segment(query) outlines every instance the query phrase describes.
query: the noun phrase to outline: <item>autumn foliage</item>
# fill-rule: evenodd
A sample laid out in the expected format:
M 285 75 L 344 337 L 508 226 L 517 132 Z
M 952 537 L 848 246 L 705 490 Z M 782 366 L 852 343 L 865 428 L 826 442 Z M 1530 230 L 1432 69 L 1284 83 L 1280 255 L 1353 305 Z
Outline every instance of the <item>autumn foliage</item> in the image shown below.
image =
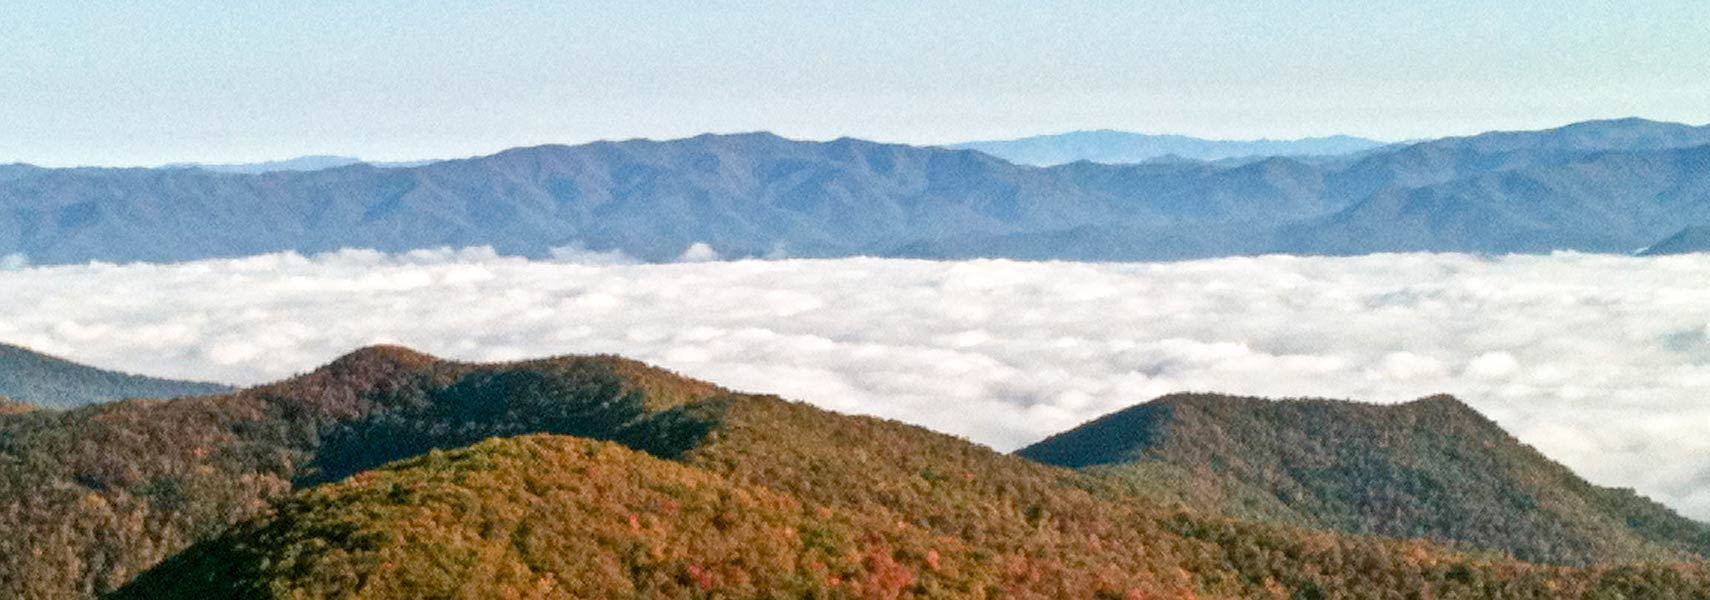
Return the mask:
M 843 415 L 772 397 L 734 393 L 620 358 L 576 357 L 493 365 L 446 362 L 396 347 L 355 352 L 319 371 L 274 385 L 222 396 L 113 404 L 65 412 L 39 411 L 0 417 L 0 548 L 0 597 L 90 598 L 117 590 L 120 598 L 930 598 L 1703 598 L 1710 584 L 1703 566 L 1655 564 L 1564 568 L 1462 554 L 1427 543 L 1251 523 L 1160 504 L 1121 481 L 1037 463 L 902 423 Z

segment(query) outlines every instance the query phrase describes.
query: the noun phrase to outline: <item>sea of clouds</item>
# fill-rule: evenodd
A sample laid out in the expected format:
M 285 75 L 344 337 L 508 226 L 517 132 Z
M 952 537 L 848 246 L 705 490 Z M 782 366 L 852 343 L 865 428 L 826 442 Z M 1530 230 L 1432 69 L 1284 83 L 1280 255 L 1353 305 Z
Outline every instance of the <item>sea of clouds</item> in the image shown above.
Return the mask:
M 487 248 L 394 254 L 352 251 L 309 257 L 288 254 L 165 265 L 30 266 L 20 258 L 0 270 L 0 339 L 105 367 L 157 375 L 249 384 L 310 370 L 358 346 L 387 341 L 458 359 L 495 360 L 569 353 L 620 353 L 744 391 L 771 392 L 838 410 L 897 418 L 1009 450 L 1106 413 L 1170 392 L 1192 390 L 1275 396 L 1324 396 L 1392 403 L 1440 392 L 1454 393 L 1528 442 L 1598 483 L 1636 488 L 1697 518 L 1710 518 L 1710 275 L 1706 257 L 1387 255 L 1347 258 L 1261 257 L 1150 264 L 1113 264 L 847 259 L 631 264 L 621 256 L 568 248 L 547 262 L 497 256 Z

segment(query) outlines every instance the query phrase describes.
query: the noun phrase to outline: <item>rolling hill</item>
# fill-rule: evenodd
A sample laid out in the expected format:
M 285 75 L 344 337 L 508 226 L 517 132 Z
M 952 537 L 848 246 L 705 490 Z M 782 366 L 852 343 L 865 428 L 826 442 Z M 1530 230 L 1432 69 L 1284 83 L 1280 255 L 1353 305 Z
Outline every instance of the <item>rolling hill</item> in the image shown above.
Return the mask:
M 122 373 L 90 367 L 32 351 L 22 347 L 0 344 L 0 397 L 5 397 L 47 408 L 65 408 L 126 398 L 165 398 L 222 392 L 231 388 L 218 384 L 169 380 Z
M 1694 522 L 1629 491 L 1596 487 L 1512 437 L 1462 402 L 1442 395 L 1390 407 L 1329 400 L 1277 400 L 1207 395 L 1172 395 L 1106 416 L 1023 449 L 1020 456 L 1127 482 L 1143 494 L 1164 501 L 1213 508 L 1244 519 L 1391 537 L 1423 537 L 1466 549 L 1498 550 L 1528 561 L 1577 564 L 1615 560 L 1700 560 L 1710 557 L 1710 525 Z
M 1692 225 L 1710 225 L 1710 128 L 1629 119 L 1582 123 L 1547 131 L 1498 133 L 1387 146 L 1328 162 L 1276 156 L 1222 165 L 1182 160 L 1116 166 L 1081 162 L 1046 168 L 1016 165 L 972 150 L 915 147 L 847 139 L 806 143 L 762 133 L 521 148 L 483 157 L 396 168 L 355 165 L 304 172 L 217 173 L 199 169 L 0 169 L 0 255 L 21 254 L 37 265 L 105 261 L 175 261 L 286 251 L 311 253 L 353 247 L 400 251 L 427 247 L 489 245 L 506 254 L 547 257 L 556 246 L 619 251 L 646 261 L 672 261 L 694 244 L 706 244 L 723 256 L 852 256 L 1071 258 L 1090 260 L 1154 260 L 1271 253 L 1348 254 L 1395 251 L 1539 252 L 1557 250 L 1629 253 Z
M 37 411 L 0 419 L 0 593 L 9 597 L 91 597 L 122 588 L 117 597 L 597 597 L 610 595 L 896 597 L 1398 597 L 1421 592 L 1439 597 L 1549 598 L 1688 597 L 1710 587 L 1703 566 L 1657 563 L 1568 569 L 1460 554 L 1420 541 L 1392 540 L 1237 521 L 1155 503 L 1123 481 L 1047 466 L 903 423 L 837 414 L 773 397 L 740 394 L 615 357 L 570 357 L 502 364 L 458 364 L 390 346 L 357 351 L 305 376 L 224 395 L 118 402 L 65 411 Z

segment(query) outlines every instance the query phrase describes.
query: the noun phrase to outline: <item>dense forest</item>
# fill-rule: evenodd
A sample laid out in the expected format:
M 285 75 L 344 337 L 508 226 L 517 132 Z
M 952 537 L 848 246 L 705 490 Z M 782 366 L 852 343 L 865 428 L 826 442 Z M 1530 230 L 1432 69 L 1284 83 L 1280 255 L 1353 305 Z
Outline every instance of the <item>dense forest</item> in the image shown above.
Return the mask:
M 1710 598 L 1710 571 L 1689 563 L 1567 568 L 1457 552 L 1431 543 L 1250 523 L 1160 504 L 1121 480 L 1037 463 L 899 422 L 842 415 L 772 397 L 740 394 L 615 357 L 575 357 L 492 365 L 456 364 L 399 348 L 360 350 L 315 372 L 273 385 L 218 396 L 126 401 L 65 411 L 37 410 L 0 418 L 0 531 L 0 596 L 23 598 L 95 597 L 131 584 L 118 597 L 446 598 L 658 596 L 662 597 L 1557 598 Z
M 1172 395 L 1104 417 L 1021 450 L 1019 455 L 1113 479 L 1159 501 L 1218 508 L 1225 514 L 1244 519 L 1396 537 L 1424 537 L 1465 549 L 1503 552 L 1525 560 L 1567 564 L 1652 560 L 1700 560 L 1710 556 L 1710 526 L 1687 519 L 1629 490 L 1595 487 L 1515 438 L 1459 400 L 1440 395 L 1390 407 L 1334 400 L 1273 400 L 1212 395 Z
M 967 480 L 942 486 L 925 477 L 901 481 L 889 499 L 836 492 L 790 496 L 705 469 L 666 461 L 610 443 L 562 436 L 527 436 L 491 440 L 460 450 L 433 453 L 292 496 L 269 517 L 244 523 L 144 574 L 113 598 L 902 598 L 906 597 L 1033 598 L 1359 597 L 1512 598 L 1689 598 L 1709 580 L 1702 572 L 1658 567 L 1575 572 L 1509 563 L 1478 562 L 1414 544 L 1263 529 L 1180 514 L 1169 516 L 1119 508 L 1083 492 L 1020 506 Z M 928 500 L 970 500 L 980 503 L 915 520 L 887 509 L 912 495 Z M 1054 513 L 1052 509 L 1091 509 L 1091 514 Z
M 21 347 L 0 343 L 0 396 L 45 407 L 64 408 L 127 398 L 166 398 L 229 391 L 228 387 L 210 383 L 179 381 L 140 376 L 99 369 L 43 354 Z

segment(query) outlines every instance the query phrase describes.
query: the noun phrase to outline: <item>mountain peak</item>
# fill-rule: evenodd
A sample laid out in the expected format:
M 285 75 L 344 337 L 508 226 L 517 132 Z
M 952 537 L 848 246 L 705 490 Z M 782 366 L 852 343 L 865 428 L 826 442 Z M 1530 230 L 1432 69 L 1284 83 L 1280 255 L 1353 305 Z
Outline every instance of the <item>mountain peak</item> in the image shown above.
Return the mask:
M 356 376 L 362 379 L 377 377 L 382 378 L 399 371 L 421 370 L 442 362 L 440 358 L 400 345 L 386 344 L 377 344 L 360 348 L 345 354 L 314 371 L 311 375 L 330 376 L 342 378 Z
M 405 346 L 392 344 L 375 344 L 354 350 L 336 359 L 328 366 L 333 366 L 345 363 L 363 363 L 382 362 L 413 366 L 423 366 L 438 362 L 442 359 L 413 349 Z
M 1415 408 L 1446 412 L 1480 414 L 1476 409 L 1453 395 L 1447 394 L 1438 394 L 1419 398 L 1405 403 L 1402 406 L 1410 406 Z
M 1643 560 L 1710 556 L 1710 529 L 1626 491 L 1595 487 L 1507 434 L 1495 423 L 1452 395 L 1436 395 L 1393 406 L 1320 399 L 1277 400 L 1198 394 L 1176 394 L 1108 415 L 1019 451 L 1023 457 L 1109 476 L 1159 500 L 1213 508 L 1235 517 L 1369 535 L 1428 538 L 1468 548 L 1499 549 L 1529 561 L 1576 564 L 1610 559 Z

